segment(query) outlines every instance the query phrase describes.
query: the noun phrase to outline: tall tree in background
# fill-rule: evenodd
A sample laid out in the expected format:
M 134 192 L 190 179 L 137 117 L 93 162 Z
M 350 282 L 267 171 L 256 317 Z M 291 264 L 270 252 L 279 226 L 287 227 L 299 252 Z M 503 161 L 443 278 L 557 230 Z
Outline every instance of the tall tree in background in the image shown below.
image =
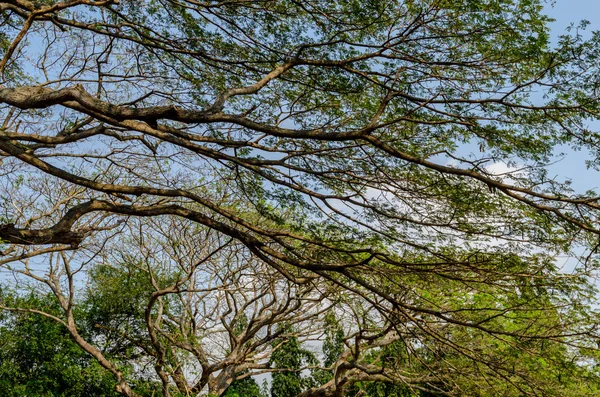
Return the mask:
M 94 396 L 103 397 L 114 397 L 119 395 L 114 391 L 115 382 L 114 377 L 99 365 L 97 361 L 87 354 L 71 339 L 67 329 L 54 320 L 31 313 L 21 312 L 3 312 L 0 321 L 0 395 L 8 397 L 47 396 L 82 397 Z M 2 299 L 24 308 L 33 308 L 47 312 L 57 314 L 60 310 L 53 295 L 37 296 L 33 293 L 23 298 L 2 291 Z
M 118 393 L 131 397 L 146 393 L 132 388 L 137 379 L 148 378 L 164 396 L 222 394 L 238 379 L 283 370 L 271 368 L 282 324 L 290 324 L 303 340 L 322 339 L 326 312 L 333 309 L 343 328 L 345 346 L 334 363 L 307 365 L 299 371 L 328 370 L 333 377 L 300 392 L 304 396 L 338 396 L 374 382 L 419 392 L 458 395 L 593 395 L 599 319 L 591 304 L 596 294 L 589 278 L 596 274 L 600 207 L 598 193 L 574 191 L 568 181 L 548 176 L 547 166 L 559 146 L 589 152 L 591 168 L 599 167 L 599 135 L 588 126 L 598 118 L 598 33 L 585 42 L 578 34 L 561 36 L 555 47 L 549 45 L 548 22 L 539 0 L 215 1 L 179 0 L 0 1 L 0 207 L 1 273 L 13 289 L 42 289 L 56 298 L 60 311 L 54 314 L 42 307 L 35 312 L 64 326 L 75 343 L 113 376 Z M 78 307 L 91 303 L 97 334 L 85 334 Z M 556 258 L 567 255 L 579 262 L 569 274 L 560 271 Z M 0 307 L 15 312 L 33 310 L 16 301 L 1 301 Z M 122 370 L 120 363 L 133 360 L 133 374 Z M 248 321 L 240 334 L 236 327 L 244 317 Z
M 282 371 L 273 373 L 270 393 L 272 397 L 292 397 L 297 395 L 307 388 L 310 383 L 309 378 L 301 374 L 302 369 L 311 364 L 316 364 L 316 359 L 314 355 L 303 347 L 299 341 L 298 336 L 294 335 L 294 330 L 291 326 L 284 324 L 281 329 L 284 334 L 288 334 L 286 337 L 277 339 L 273 342 L 276 348 L 271 356 L 270 361 L 271 367 Z

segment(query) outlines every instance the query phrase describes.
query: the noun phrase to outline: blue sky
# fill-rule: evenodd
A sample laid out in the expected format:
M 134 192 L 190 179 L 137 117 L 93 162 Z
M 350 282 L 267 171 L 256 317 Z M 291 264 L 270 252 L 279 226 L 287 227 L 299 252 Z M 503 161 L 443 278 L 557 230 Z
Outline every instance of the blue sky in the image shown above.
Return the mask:
M 572 24 L 577 27 L 582 20 L 587 20 L 589 24 L 585 31 L 578 31 L 585 37 L 589 37 L 592 31 L 600 30 L 600 0 L 557 0 L 552 4 L 553 0 L 547 0 L 548 4 L 545 9 L 545 13 L 556 20 L 550 24 L 552 39 L 555 43 L 559 35 L 566 33 L 566 29 Z M 600 172 L 588 169 L 585 161 L 590 158 L 586 151 L 575 151 L 566 146 L 556 148 L 554 162 L 548 165 L 549 177 L 556 177 L 560 182 L 570 178 L 574 190 L 579 194 L 591 189 L 600 194 Z M 509 170 L 506 166 L 500 163 L 490 164 L 490 171 L 498 174 Z M 600 132 L 600 120 L 590 124 L 591 128 Z M 478 151 L 476 146 L 467 145 L 468 150 Z
M 600 29 L 600 1 L 596 0 L 556 0 L 554 6 L 547 6 L 546 9 L 547 14 L 554 18 L 556 21 L 552 23 L 553 34 L 559 34 L 562 32 L 572 23 L 576 24 L 583 19 L 590 21 L 589 31 Z
M 564 32 L 572 22 L 576 27 L 581 20 L 588 20 L 589 24 L 585 32 L 580 32 L 585 36 L 595 30 L 600 30 L 600 1 L 596 0 L 556 0 L 553 6 L 547 6 L 545 11 L 550 16 L 556 20 L 551 24 L 553 39 Z M 563 148 L 566 155 L 562 160 L 548 167 L 551 174 L 557 175 L 560 179 L 569 178 L 573 181 L 573 186 L 576 190 L 593 189 L 600 192 L 600 173 L 594 170 L 588 170 L 585 165 L 585 160 L 589 157 L 583 152 L 575 152 L 567 148 Z M 596 130 L 600 131 L 600 120 L 592 125 Z

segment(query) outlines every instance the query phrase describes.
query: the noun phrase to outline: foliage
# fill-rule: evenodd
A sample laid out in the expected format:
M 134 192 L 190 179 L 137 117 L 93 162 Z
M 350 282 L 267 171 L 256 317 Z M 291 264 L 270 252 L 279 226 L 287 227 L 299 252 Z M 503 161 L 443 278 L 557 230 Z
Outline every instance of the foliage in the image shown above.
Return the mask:
M 310 383 L 310 379 L 302 375 L 301 370 L 308 364 L 316 364 L 316 359 L 310 351 L 303 348 L 297 336 L 294 335 L 294 331 L 292 327 L 284 325 L 281 330 L 284 334 L 290 335 L 276 339 L 273 342 L 275 349 L 271 355 L 270 360 L 271 367 L 279 371 L 273 373 L 270 392 L 272 397 L 292 397 L 297 395 L 307 388 Z
M 233 382 L 222 396 L 227 397 L 266 397 L 256 381 L 250 377 L 245 377 L 247 378 L 240 379 Z
M 48 397 L 89 397 L 93 396 L 106 397 L 119 395 L 114 391 L 115 384 L 113 377 L 73 342 L 64 326 L 50 319 L 36 314 L 24 312 L 3 312 L 0 321 L 0 394 L 9 397 L 33 396 Z M 22 307 L 32 307 L 56 314 L 59 310 L 53 297 L 31 293 L 26 296 L 19 296 L 3 291 L 3 297 Z

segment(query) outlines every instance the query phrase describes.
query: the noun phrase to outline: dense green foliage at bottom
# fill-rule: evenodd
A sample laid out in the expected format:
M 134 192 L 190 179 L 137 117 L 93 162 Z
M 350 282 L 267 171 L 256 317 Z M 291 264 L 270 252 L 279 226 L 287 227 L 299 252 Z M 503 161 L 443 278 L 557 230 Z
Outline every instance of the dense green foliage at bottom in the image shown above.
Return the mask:
M 22 312 L 18 313 L 0 312 L 0 395 L 4 397 L 93 397 L 110 397 L 119 395 L 114 391 L 115 382 L 111 374 L 107 372 L 90 356 L 82 350 L 71 339 L 65 327 L 51 319 L 39 315 Z M 21 305 L 40 307 L 50 312 L 57 312 L 56 302 L 50 296 L 31 296 L 19 299 Z

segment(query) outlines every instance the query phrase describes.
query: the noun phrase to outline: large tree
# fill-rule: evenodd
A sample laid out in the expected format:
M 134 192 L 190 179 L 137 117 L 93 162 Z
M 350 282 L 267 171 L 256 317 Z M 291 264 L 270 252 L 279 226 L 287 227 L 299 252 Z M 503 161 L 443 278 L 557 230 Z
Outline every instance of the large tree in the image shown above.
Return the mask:
M 324 368 L 332 378 L 301 393 L 334 397 L 373 381 L 403 385 L 427 393 L 458 394 L 486 389 L 533 395 L 563 393 L 564 377 L 536 376 L 547 366 L 575 363 L 571 372 L 588 376 L 598 337 L 598 318 L 588 304 L 595 294 L 589 280 L 597 265 L 600 199 L 594 191 L 579 192 L 546 172 L 556 147 L 568 146 L 590 153 L 589 167 L 598 168 L 599 137 L 588 125 L 598 116 L 597 35 L 586 41 L 576 34 L 562 36 L 555 47 L 549 44 L 548 22 L 539 0 L 223 1 L 173 0 L 14 0 L 1 2 L 0 173 L 0 266 L 16 275 L 16 287 L 45 285 L 61 306 L 60 315 L 2 302 L 11 311 L 32 311 L 63 324 L 77 345 L 115 376 L 119 393 L 135 397 L 130 378 L 103 349 L 102 342 L 133 343 L 141 356 L 139 366 L 151 366 L 164 394 L 223 393 L 232 382 L 269 369 L 269 357 L 280 323 L 313 323 L 298 313 L 317 318 L 313 324 L 327 324 L 319 313 L 329 305 L 345 324 L 345 349 Z M 102 298 L 96 308 L 107 335 L 86 338 L 79 332 L 76 312 L 88 272 Z M 189 342 L 210 331 L 196 325 L 196 314 L 227 339 L 215 357 L 203 358 L 203 345 Z M 567 254 L 580 262 L 570 274 L 559 271 L 555 258 Z M 181 349 L 196 358 L 198 378 L 187 379 Z M 114 300 L 121 288 L 136 301 L 129 308 Z M 249 321 L 240 335 L 234 326 L 246 316 L 263 320 Z M 494 164 L 509 165 L 508 173 L 493 173 Z M 196 284 L 196 280 L 218 280 L 219 287 Z M 230 312 L 209 311 L 216 300 Z M 235 278 L 237 269 L 251 269 L 247 278 Z M 320 339 L 309 326 L 302 337 Z M 179 230 L 186 234 L 181 242 L 169 237 Z

